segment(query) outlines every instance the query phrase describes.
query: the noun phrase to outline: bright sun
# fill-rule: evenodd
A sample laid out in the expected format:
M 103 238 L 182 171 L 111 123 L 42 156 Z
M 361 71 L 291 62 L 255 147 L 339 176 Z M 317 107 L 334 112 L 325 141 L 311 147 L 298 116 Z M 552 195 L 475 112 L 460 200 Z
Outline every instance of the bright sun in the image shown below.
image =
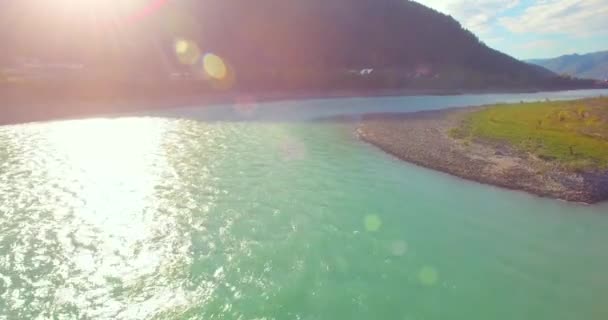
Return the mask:
M 61 14 L 66 14 L 73 17 L 83 16 L 103 19 L 136 16 L 155 10 L 168 0 L 56 0 L 51 3 L 51 9 Z

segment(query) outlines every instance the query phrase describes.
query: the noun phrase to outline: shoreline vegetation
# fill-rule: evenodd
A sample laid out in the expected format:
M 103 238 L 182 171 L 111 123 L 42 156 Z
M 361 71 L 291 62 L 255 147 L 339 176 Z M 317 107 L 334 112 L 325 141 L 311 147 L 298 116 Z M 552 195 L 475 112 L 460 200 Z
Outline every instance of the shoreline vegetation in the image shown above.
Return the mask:
M 525 191 L 539 196 L 589 204 L 593 204 L 608 200 L 608 97 L 572 101 L 523 103 L 517 104 L 462 108 L 404 114 L 373 114 L 364 116 L 358 126 L 357 133 L 361 139 L 403 160 L 466 179 L 515 190 Z
M 603 86 L 593 87 L 517 88 L 488 88 L 484 89 L 432 88 L 408 88 L 382 89 L 378 88 L 340 89 L 331 90 L 317 89 L 275 91 L 267 90 L 210 90 L 197 83 L 177 81 L 160 85 L 124 85 L 120 83 L 101 82 L 94 86 L 86 84 L 79 85 L 75 83 L 69 86 L 62 83 L 53 84 L 13 85 L 0 85 L 0 125 L 56 120 L 129 113 L 150 110 L 170 109 L 197 105 L 201 106 L 217 104 L 232 104 L 241 101 L 266 102 L 307 99 L 397 96 L 408 96 L 419 95 L 436 96 L 474 94 L 529 93 L 559 91 L 564 90 L 607 89 Z

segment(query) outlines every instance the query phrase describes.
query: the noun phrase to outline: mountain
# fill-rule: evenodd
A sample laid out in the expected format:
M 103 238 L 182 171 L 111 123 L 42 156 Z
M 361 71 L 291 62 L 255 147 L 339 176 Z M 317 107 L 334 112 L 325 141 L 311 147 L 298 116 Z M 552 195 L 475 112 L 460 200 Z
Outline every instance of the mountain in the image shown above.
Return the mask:
M 196 47 L 192 54 L 211 52 L 221 57 L 235 74 L 237 87 L 263 89 L 359 87 L 488 88 L 548 88 L 558 86 L 584 86 L 588 84 L 558 78 L 548 70 L 522 62 L 487 46 L 452 17 L 438 12 L 413 1 L 403 0 L 200 0 L 148 0 L 139 8 L 121 8 L 116 1 L 99 2 L 98 6 L 109 2 L 105 7 L 56 10 L 44 10 L 45 2 L 34 0 L 5 0 L 0 3 L 0 41 L 5 61 L 22 55 L 48 61 L 76 61 L 85 65 L 88 71 L 123 78 L 159 79 L 177 71 L 196 74 L 201 69 L 199 64 L 185 64 L 175 55 L 177 39 L 186 39 Z M 374 72 L 363 77 L 358 71 L 368 68 Z
M 566 55 L 550 59 L 542 59 L 528 60 L 527 62 L 541 66 L 559 74 L 565 74 L 581 78 L 597 79 L 604 80 L 608 79 L 608 51 L 598 52 L 580 55 L 578 54 Z

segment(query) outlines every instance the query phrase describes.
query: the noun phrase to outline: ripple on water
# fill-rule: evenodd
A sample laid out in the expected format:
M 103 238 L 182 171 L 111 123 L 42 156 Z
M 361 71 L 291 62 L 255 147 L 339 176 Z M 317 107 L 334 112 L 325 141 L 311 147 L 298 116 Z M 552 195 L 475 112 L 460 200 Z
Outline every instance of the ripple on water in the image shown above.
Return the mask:
M 608 264 L 602 257 L 606 220 L 599 215 L 569 217 L 570 208 L 458 181 L 401 163 L 358 143 L 343 127 L 304 123 L 230 123 L 141 117 L 135 118 L 82 120 L 0 127 L 0 318 L 131 319 L 355 319 L 473 319 L 477 318 L 508 319 L 513 314 L 499 310 L 528 311 L 540 319 L 601 318 L 604 304 L 598 298 L 608 285 L 601 273 Z M 442 201 L 432 201 L 440 192 Z M 265 110 L 256 107 L 256 116 Z
M 57 316 L 102 318 L 117 317 L 128 319 L 146 318 L 168 309 L 189 305 L 193 299 L 198 301 L 209 292 L 199 288 L 193 292 L 186 292 L 183 281 L 188 278 L 188 267 L 192 259 L 188 223 L 192 221 L 192 212 L 199 209 L 195 203 L 188 203 L 193 196 L 192 187 L 199 185 L 178 175 L 169 164 L 172 158 L 165 147 L 174 143 L 166 133 L 170 130 L 191 125 L 187 122 L 148 118 L 128 118 L 112 120 L 98 119 L 6 127 L 0 133 L 4 160 L 0 180 L 2 212 L 0 241 L 2 285 L 0 315 L 22 318 Z M 202 203 L 210 207 L 213 202 L 211 198 Z M 209 179 L 207 175 L 197 175 L 197 179 Z M 214 188 L 211 178 L 205 187 Z

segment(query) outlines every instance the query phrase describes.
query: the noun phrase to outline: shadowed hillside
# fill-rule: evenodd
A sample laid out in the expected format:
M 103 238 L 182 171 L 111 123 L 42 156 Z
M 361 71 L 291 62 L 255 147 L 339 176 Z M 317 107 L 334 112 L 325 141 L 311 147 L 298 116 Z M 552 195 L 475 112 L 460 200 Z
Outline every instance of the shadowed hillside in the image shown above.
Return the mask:
M 50 14 L 41 12 L 39 2 L 31 0 L 8 0 L 0 4 L 0 38 L 5 45 L 4 60 L 22 56 L 34 57 L 47 61 L 77 61 L 87 67 L 81 72 L 91 79 L 128 79 L 163 80 L 176 71 L 196 79 L 200 70 L 200 59 L 205 53 L 212 52 L 222 58 L 235 78 L 230 87 L 259 90 L 268 89 L 422 88 L 453 89 L 536 89 L 588 87 L 591 83 L 557 78 L 549 70 L 529 65 L 488 47 L 452 18 L 412 1 L 402 0 L 263 0 L 253 1 L 219 0 L 145 1 L 138 7 L 132 8 L 111 4 L 106 7 Z M 187 41 L 189 47 L 184 47 L 188 62 L 176 54 L 176 41 Z

